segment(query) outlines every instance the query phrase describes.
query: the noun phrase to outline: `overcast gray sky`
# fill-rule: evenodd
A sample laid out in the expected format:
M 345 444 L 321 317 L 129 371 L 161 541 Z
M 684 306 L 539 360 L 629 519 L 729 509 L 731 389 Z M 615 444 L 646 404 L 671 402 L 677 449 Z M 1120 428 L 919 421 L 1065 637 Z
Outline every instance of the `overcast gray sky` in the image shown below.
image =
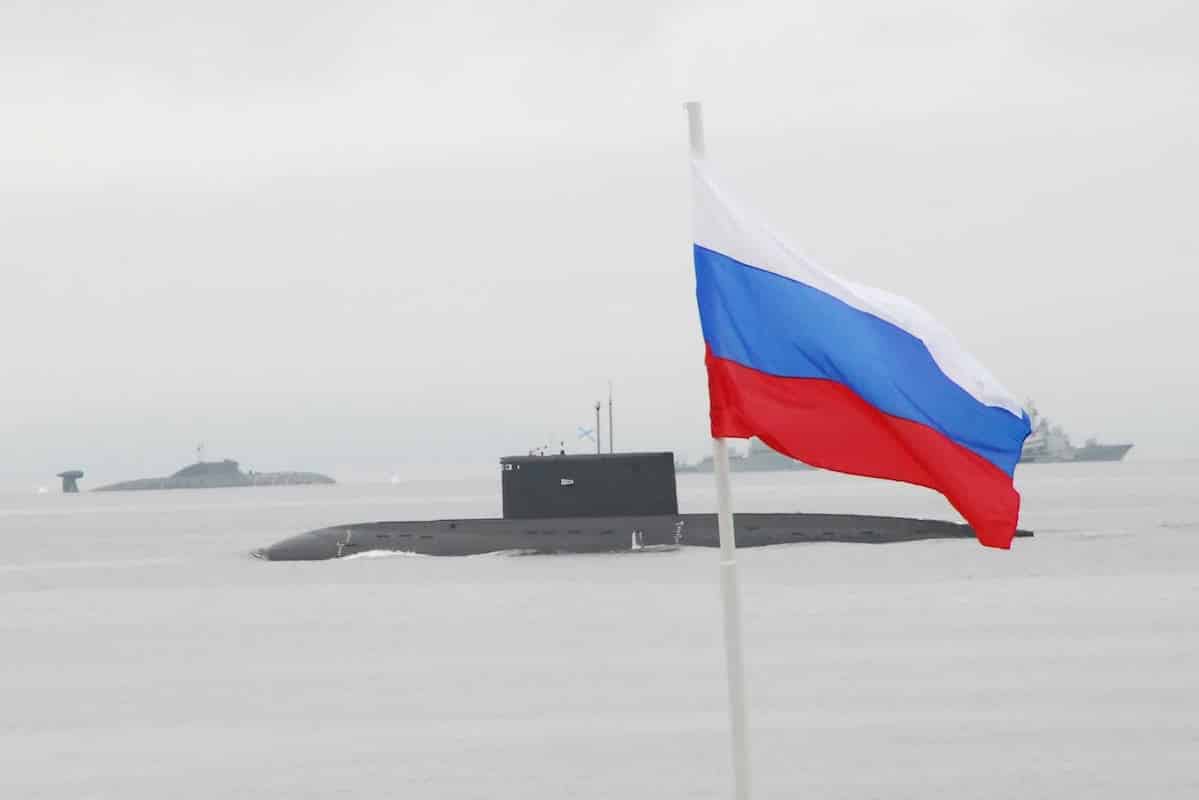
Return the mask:
M 647 3 L 416 3 L 213 0 L 189 4 L 128 0 L 86 3 L 7 0 L 0 9 L 0 352 L 3 356 L 0 481 L 38 481 L 67 466 L 87 469 L 89 482 L 167 473 L 189 461 L 196 443 L 257 469 L 307 468 L 354 478 L 474 469 L 558 437 L 572 447 L 611 377 L 616 383 L 618 448 L 671 449 L 692 459 L 706 453 L 706 389 L 691 264 L 684 99 L 705 102 L 710 160 L 784 234 L 833 271 L 910 296 L 938 315 L 1016 394 L 1030 397 L 1076 436 L 1136 441 L 1135 458 L 1197 454 L 1195 332 L 1199 121 L 1194 2 L 1033 2 Z

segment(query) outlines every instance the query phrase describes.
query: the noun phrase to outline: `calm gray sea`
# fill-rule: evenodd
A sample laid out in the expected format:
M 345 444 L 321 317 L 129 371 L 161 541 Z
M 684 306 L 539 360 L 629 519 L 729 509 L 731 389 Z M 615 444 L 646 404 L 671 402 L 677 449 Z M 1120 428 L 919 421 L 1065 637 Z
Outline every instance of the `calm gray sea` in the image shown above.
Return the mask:
M 266 563 L 248 557 L 250 549 L 307 529 L 337 522 L 498 514 L 498 475 L 492 480 L 112 494 L 0 495 L 0 798 L 416 797 L 421 798 L 725 798 L 731 793 L 716 551 L 701 549 L 585 556 L 367 557 L 324 563 Z M 1026 503 L 1022 523 L 1038 532 L 1005 554 L 962 540 L 885 545 L 793 544 L 740 552 L 755 794 L 763 798 L 1191 798 L 1199 796 L 1199 462 L 1141 462 L 1028 466 L 1017 472 Z M 735 505 L 742 510 L 862 512 L 954 518 L 937 494 L 896 484 L 809 472 L 734 476 Z M 712 510 L 711 476 L 687 475 L 678 480 L 683 511 Z

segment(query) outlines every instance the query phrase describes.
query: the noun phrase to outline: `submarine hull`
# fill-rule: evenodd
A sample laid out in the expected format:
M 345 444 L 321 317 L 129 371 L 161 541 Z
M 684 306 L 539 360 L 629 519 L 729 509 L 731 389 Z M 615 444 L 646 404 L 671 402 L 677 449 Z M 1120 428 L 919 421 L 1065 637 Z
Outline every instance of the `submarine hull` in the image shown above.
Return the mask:
M 393 551 L 438 556 L 466 556 L 492 552 L 587 553 L 635 550 L 644 547 L 719 546 L 717 515 L 678 513 L 673 454 L 669 452 L 506 457 L 501 459 L 503 515 L 499 518 L 369 522 L 329 527 L 303 533 L 254 552 L 255 556 L 274 561 L 325 560 L 375 551 Z M 975 538 L 970 526 L 945 521 L 862 515 L 797 513 L 739 513 L 734 517 L 736 544 L 742 548 L 801 542 L 838 542 L 883 543 L 946 538 Z
M 303 533 L 253 552 L 256 557 L 274 561 L 326 560 L 375 551 L 390 551 L 439 556 L 463 556 L 504 551 L 555 553 L 595 553 L 664 546 L 719 546 L 716 514 L 661 514 L 637 516 L 523 519 L 468 519 L 421 521 L 387 521 L 333 526 Z M 935 520 L 856 515 L 792 513 L 744 513 L 734 517 L 737 547 L 754 547 L 800 542 L 837 542 L 882 543 L 949 538 L 974 538 L 974 531 L 967 525 Z M 1020 530 L 1017 536 L 1032 536 L 1031 532 Z

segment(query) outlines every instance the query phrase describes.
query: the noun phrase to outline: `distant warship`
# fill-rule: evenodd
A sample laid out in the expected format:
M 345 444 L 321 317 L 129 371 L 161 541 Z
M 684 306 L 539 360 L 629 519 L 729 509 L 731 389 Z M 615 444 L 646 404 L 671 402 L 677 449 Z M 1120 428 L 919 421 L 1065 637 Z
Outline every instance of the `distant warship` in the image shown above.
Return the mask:
M 582 553 L 690 546 L 718 547 L 716 514 L 679 514 L 673 454 L 668 452 L 514 456 L 501 459 L 502 518 L 362 522 L 329 527 L 303 533 L 254 551 L 253 555 L 269 561 L 324 560 L 374 551 L 392 551 L 448 556 L 504 551 L 543 553 Z M 774 513 L 737 513 L 734 519 L 737 547 L 751 547 L 799 542 L 843 542 L 878 543 L 943 538 L 974 538 L 970 526 L 946 521 L 840 514 Z M 1030 531 L 1019 530 L 1018 536 L 1030 536 Z
M 1049 419 L 1040 415 L 1033 403 L 1029 400 L 1027 407 L 1033 429 L 1031 435 L 1026 439 L 1020 461 L 1024 463 L 1048 463 L 1114 461 L 1121 461 L 1134 444 L 1102 444 L 1093 439 L 1088 439 L 1082 447 L 1075 447 L 1071 442 L 1069 437 L 1060 426 L 1052 425 Z
M 763 471 L 806 470 L 814 469 L 809 465 L 776 452 L 756 438 L 751 438 L 747 453 L 743 456 L 729 453 L 730 470 L 736 472 Z M 692 465 L 676 464 L 677 472 L 690 472 L 711 473 L 713 469 L 713 459 L 709 456 Z
M 320 484 L 331 484 L 335 481 L 327 476 L 311 472 L 243 472 L 235 460 L 226 459 L 219 461 L 199 461 L 181 469 L 168 477 L 136 479 L 98 487 L 93 491 L 118 491 L 217 488 L 255 486 Z

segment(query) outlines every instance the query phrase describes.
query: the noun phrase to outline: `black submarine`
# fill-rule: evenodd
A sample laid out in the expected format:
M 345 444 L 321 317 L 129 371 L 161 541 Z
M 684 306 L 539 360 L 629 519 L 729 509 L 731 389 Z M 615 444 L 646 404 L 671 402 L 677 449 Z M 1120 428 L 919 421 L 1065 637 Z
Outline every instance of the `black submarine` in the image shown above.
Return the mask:
M 716 514 L 679 514 L 674 457 L 670 451 L 516 456 L 501 458 L 502 518 L 362 522 L 328 527 L 303 533 L 254 551 L 253 556 L 272 561 L 318 560 L 338 558 L 373 551 L 396 551 L 439 556 L 461 556 L 503 551 L 542 553 L 588 553 L 684 546 L 719 547 Z M 945 538 L 974 538 L 969 525 L 936 520 L 857 515 L 794 513 L 738 513 L 734 515 L 737 547 L 753 547 L 799 542 L 837 542 L 882 543 Z M 1017 536 L 1032 536 L 1030 531 L 1019 530 Z

